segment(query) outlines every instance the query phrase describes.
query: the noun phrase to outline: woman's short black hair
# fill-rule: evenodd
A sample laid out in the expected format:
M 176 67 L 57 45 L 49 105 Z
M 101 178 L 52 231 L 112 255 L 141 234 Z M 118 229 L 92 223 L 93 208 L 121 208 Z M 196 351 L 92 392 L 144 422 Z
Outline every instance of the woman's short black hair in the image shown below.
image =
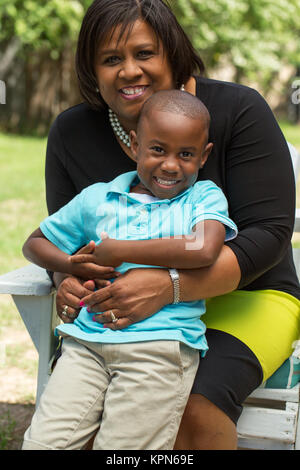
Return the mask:
M 95 108 L 101 107 L 105 104 L 97 88 L 97 82 L 94 67 L 95 57 L 98 46 L 117 26 L 122 25 L 120 36 L 132 28 L 136 20 L 141 19 L 148 23 L 162 42 L 164 50 L 168 57 L 173 72 L 174 84 L 178 88 L 189 79 L 192 73 L 198 71 L 201 75 L 204 71 L 204 65 L 167 3 L 162 0 L 95 0 L 88 9 L 84 17 L 79 35 L 76 56 L 76 70 L 79 82 L 79 88 L 83 99 Z

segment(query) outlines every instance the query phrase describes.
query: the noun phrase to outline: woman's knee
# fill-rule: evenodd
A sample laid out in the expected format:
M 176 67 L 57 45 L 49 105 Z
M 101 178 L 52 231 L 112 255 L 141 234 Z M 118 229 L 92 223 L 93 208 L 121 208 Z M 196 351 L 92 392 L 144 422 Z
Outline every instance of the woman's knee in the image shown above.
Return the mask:
M 187 450 L 214 449 L 236 449 L 237 445 L 237 438 L 236 427 L 234 423 L 223 411 L 202 395 L 198 394 L 193 394 L 189 398 L 181 423 L 176 442 L 175 449 Z

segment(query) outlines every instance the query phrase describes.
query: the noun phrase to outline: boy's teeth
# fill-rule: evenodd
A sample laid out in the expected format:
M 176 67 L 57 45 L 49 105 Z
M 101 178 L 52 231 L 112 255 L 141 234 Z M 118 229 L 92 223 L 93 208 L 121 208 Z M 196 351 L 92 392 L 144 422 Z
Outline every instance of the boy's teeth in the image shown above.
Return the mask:
M 166 185 L 172 185 L 177 183 L 177 181 L 175 180 L 169 181 L 171 180 L 164 180 L 158 177 L 157 178 L 158 183 Z

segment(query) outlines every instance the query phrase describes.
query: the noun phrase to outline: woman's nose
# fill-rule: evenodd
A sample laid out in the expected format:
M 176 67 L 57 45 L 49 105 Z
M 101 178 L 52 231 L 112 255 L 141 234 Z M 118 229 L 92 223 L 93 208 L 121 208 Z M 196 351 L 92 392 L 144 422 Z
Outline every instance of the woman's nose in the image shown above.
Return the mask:
M 123 62 L 119 75 L 120 78 L 124 78 L 128 80 L 132 80 L 134 78 L 142 75 L 143 73 L 142 69 L 139 66 L 137 62 L 133 59 L 128 59 Z

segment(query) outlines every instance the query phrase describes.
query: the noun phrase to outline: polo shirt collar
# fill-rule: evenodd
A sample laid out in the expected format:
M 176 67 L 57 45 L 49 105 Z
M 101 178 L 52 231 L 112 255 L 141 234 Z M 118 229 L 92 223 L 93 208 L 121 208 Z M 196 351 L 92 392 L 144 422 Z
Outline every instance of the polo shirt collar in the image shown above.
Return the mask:
M 122 195 L 128 197 L 136 202 L 137 201 L 130 197 L 130 189 L 133 184 L 138 184 L 140 180 L 138 176 L 137 171 L 132 171 L 120 175 L 113 180 L 110 184 L 110 188 L 108 190 L 107 195 L 113 194 L 117 194 Z M 163 199 L 153 202 L 160 203 L 169 202 L 170 200 L 174 200 L 191 191 L 191 186 L 183 192 L 170 199 Z

